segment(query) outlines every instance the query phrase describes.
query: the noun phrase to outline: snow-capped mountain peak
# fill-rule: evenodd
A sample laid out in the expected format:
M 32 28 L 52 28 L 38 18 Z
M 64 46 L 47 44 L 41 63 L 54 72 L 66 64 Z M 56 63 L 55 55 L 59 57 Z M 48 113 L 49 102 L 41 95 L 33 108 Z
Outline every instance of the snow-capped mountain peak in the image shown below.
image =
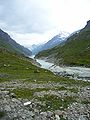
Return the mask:
M 46 50 L 54 47 L 58 45 L 64 43 L 62 42 L 66 41 L 66 39 L 70 34 L 66 32 L 62 31 L 57 35 L 52 38 L 52 39 L 45 43 L 40 45 L 33 45 L 29 48 L 32 52 L 33 54 L 37 54 L 39 52 L 43 50 Z
M 60 38 L 65 38 L 69 36 L 70 34 L 70 33 L 62 31 L 58 34 L 59 39 Z

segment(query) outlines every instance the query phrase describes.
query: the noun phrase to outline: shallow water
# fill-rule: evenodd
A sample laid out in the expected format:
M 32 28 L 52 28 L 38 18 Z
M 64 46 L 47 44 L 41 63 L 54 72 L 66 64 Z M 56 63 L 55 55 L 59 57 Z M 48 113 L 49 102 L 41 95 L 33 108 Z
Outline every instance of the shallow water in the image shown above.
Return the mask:
M 73 75 L 73 78 L 77 79 L 90 80 L 90 68 L 80 67 L 68 67 L 64 66 L 64 67 L 57 66 L 52 63 L 47 62 L 44 60 L 36 59 L 37 62 L 41 64 L 41 68 L 44 68 L 50 70 L 55 73 L 60 73 L 60 75 L 64 74 L 62 75 L 67 75 L 67 74 L 71 76 L 68 76 L 72 78 Z M 34 56 L 30 57 L 34 59 Z
M 51 66 L 55 64 L 47 62 L 46 62 L 43 60 L 36 59 L 38 63 L 40 63 L 42 68 L 49 69 L 50 69 Z

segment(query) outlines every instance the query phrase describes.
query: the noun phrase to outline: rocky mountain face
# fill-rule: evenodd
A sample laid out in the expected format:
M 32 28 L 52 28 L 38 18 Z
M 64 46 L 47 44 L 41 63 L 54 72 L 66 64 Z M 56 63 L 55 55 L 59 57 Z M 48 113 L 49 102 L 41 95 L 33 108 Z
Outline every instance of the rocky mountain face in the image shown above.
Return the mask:
M 38 45 L 32 45 L 31 48 L 30 48 L 33 54 L 37 54 L 38 52 L 52 48 L 60 44 L 61 45 L 68 39 L 66 39 L 69 35 L 69 33 L 65 32 L 60 32 L 59 34 L 55 36 L 50 40 L 44 44 Z
M 22 46 L 16 42 L 5 32 L 0 29 L 0 48 L 8 50 L 8 51 L 20 54 L 29 55 L 31 55 L 31 51 L 28 49 Z
M 88 21 L 87 22 L 87 23 L 85 27 L 85 29 L 89 29 L 88 28 L 90 29 L 90 20 Z
M 90 21 L 88 21 L 86 26 L 82 29 L 76 32 L 68 37 L 67 42 L 66 40 L 63 46 L 60 46 L 60 45 L 49 50 L 41 52 L 35 57 L 37 58 L 41 58 L 41 57 L 45 58 L 44 57 L 48 59 L 48 61 L 52 62 L 53 60 L 55 64 L 61 65 L 74 66 L 74 65 L 77 66 L 75 65 L 82 66 L 88 66 L 89 68 L 90 64 Z

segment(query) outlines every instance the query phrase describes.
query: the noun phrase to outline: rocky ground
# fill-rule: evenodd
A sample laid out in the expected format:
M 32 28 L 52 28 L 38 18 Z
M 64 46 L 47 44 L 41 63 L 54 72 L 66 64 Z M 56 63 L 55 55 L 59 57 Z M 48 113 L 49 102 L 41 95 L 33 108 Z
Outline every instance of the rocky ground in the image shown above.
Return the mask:
M 35 81 L 31 83 L 25 82 L 23 82 L 24 80 L 17 80 L 13 81 L 1 83 L 0 84 L 0 120 L 90 120 L 90 86 L 81 87 L 77 86 L 68 86 L 65 84 L 56 83 L 52 82 L 46 83 L 38 83 Z M 30 98 L 28 97 L 24 98 L 24 96 L 22 97 L 18 96 L 18 93 L 15 91 L 19 89 L 20 90 L 27 89 L 33 92 L 32 96 Z M 45 96 L 51 96 L 49 101 L 47 105 L 47 102 L 46 102 L 49 97 L 46 98 Z M 75 98 L 76 99 L 69 102 L 69 101 L 66 100 L 69 98 L 70 98 L 69 100 L 73 98 Z M 53 106 L 53 103 L 60 105 L 59 107 Z M 61 101 L 60 102 L 60 103 L 57 102 Z M 52 102 L 52 106 L 51 104 Z

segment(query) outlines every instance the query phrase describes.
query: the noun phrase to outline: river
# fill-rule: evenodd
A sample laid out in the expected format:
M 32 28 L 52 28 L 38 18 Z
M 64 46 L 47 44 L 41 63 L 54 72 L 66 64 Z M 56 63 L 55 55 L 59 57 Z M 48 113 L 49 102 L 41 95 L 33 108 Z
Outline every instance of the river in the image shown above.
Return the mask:
M 49 70 L 60 76 L 68 77 L 72 79 L 72 78 L 75 79 L 87 81 L 90 81 L 90 68 L 80 67 L 76 66 L 78 67 L 72 67 L 62 66 L 64 67 L 57 66 L 52 63 L 47 62 L 44 60 L 36 59 L 37 62 L 41 64 L 41 68 L 44 68 Z M 30 57 L 34 59 L 34 56 L 30 56 Z

